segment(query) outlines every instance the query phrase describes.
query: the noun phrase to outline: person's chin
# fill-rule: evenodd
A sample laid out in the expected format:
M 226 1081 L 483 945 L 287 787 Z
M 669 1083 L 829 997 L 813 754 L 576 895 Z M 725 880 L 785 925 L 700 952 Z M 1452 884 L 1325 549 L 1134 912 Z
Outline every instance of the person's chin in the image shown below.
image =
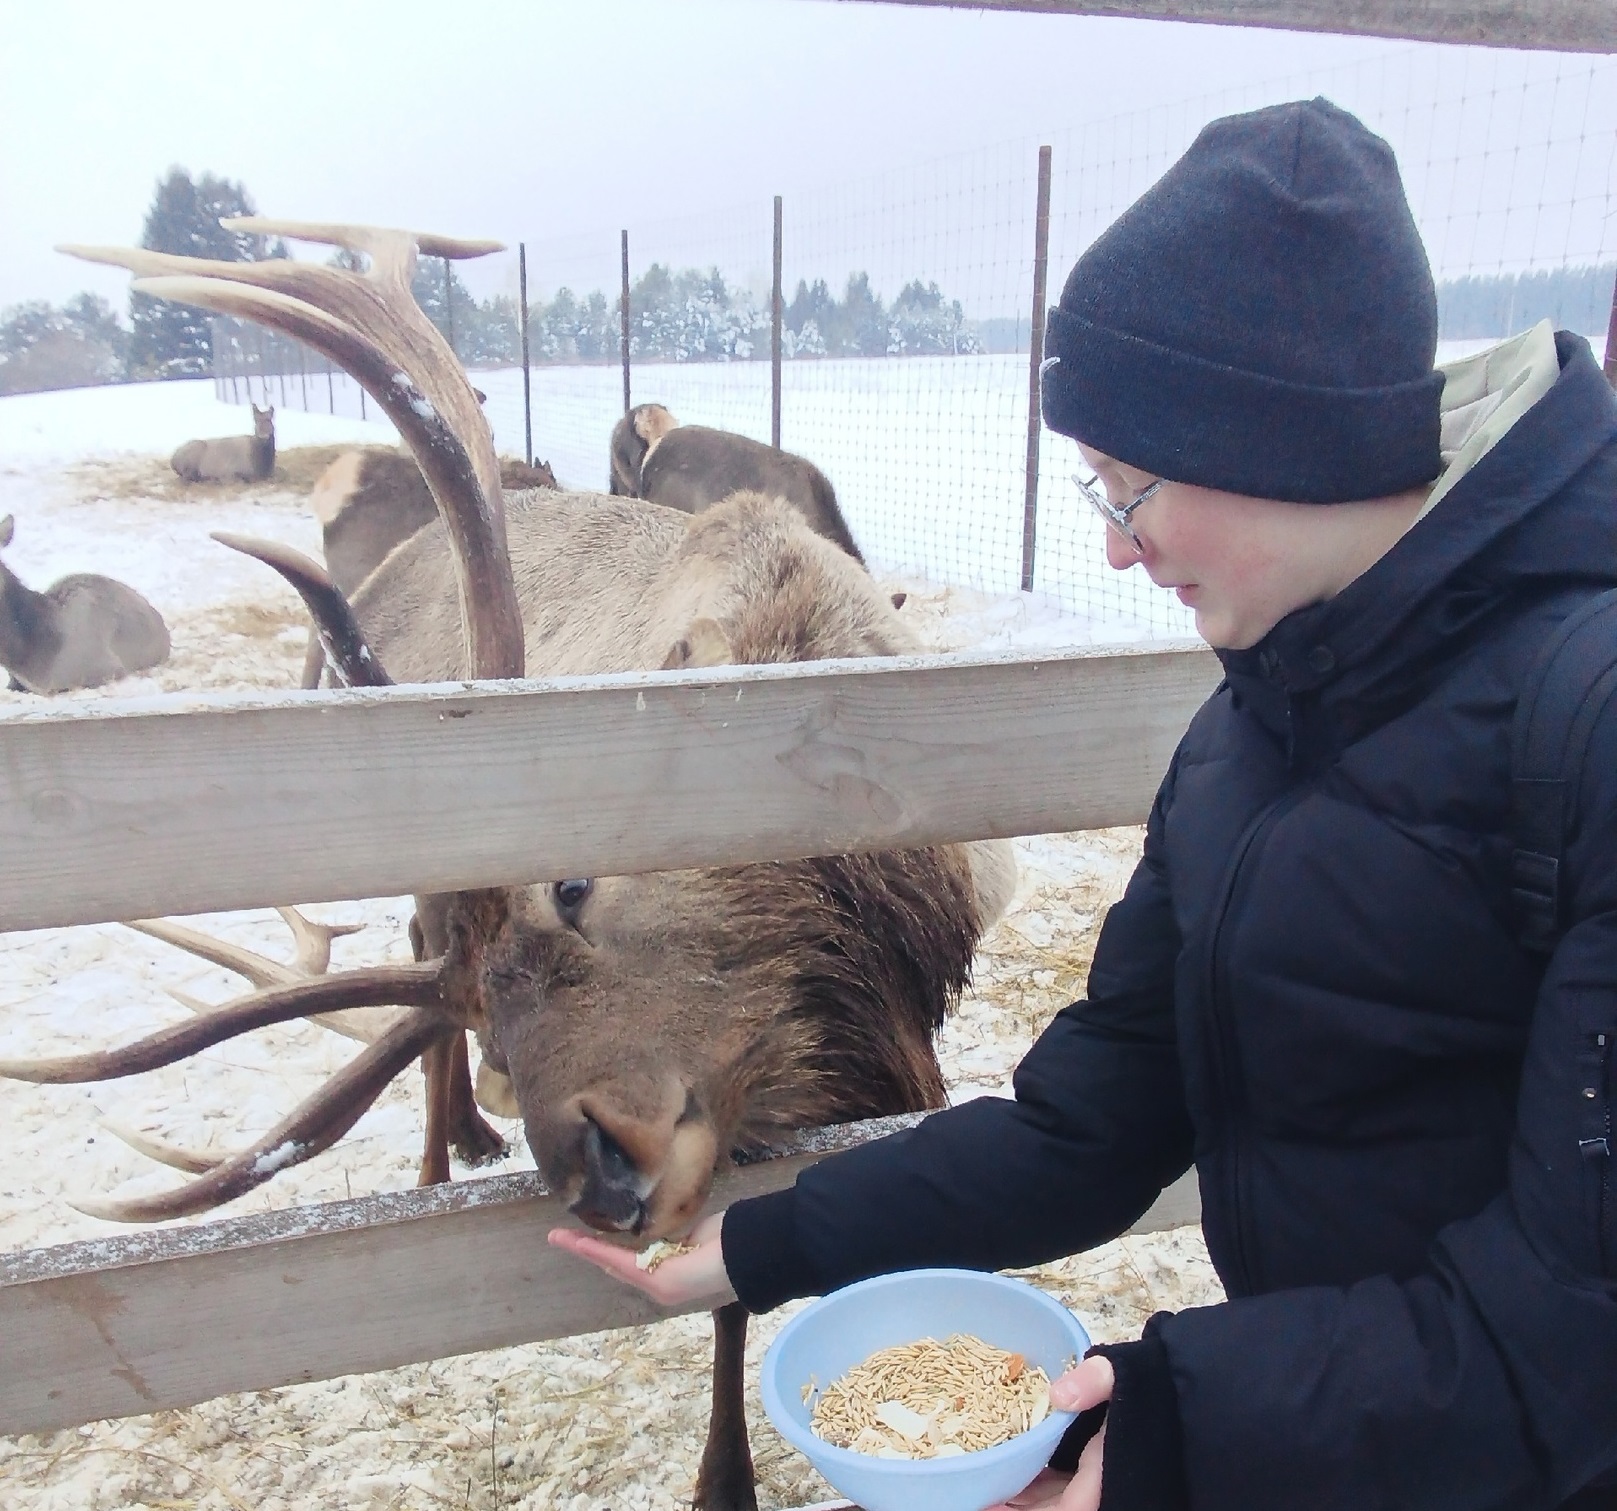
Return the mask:
M 1246 637 L 1227 617 L 1205 607 L 1199 605 L 1194 609 L 1196 633 L 1214 649 L 1240 650 L 1248 648 L 1258 637 Z

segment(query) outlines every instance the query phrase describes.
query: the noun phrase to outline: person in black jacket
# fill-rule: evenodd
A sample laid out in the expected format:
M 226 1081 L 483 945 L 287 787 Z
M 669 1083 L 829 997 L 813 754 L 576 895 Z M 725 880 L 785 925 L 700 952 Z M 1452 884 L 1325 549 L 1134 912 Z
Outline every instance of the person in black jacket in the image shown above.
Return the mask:
M 1617 583 L 1617 404 L 1584 339 L 1541 326 L 1465 362 L 1434 372 L 1437 302 L 1390 148 L 1352 117 L 1319 99 L 1220 120 L 1079 260 L 1050 319 L 1042 404 L 1047 425 L 1080 443 L 1114 567 L 1137 564 L 1191 606 L 1226 675 L 1183 737 L 1149 816 L 1141 863 L 1102 927 L 1084 999 L 1060 1013 L 1017 1068 L 1013 1099 L 980 1098 L 804 1172 L 791 1190 L 738 1204 L 694 1231 L 695 1251 L 642 1276 L 625 1253 L 575 1233 L 553 1238 L 666 1301 L 736 1295 L 755 1312 L 876 1273 L 924 1265 L 1027 1266 L 1112 1240 L 1193 1163 L 1225 1303 L 1152 1318 L 1138 1341 L 1098 1348 L 1051 1391 L 1058 1404 L 1085 1410 L 1050 1471 L 1016 1503 L 1075 1511 L 1348 1511 L 1617 1506 L 1617 1207 L 1611 1145 L 1617 1026 L 1617 711 L 1595 713 L 1563 858 L 1564 930 L 1548 958 L 1524 947 L 1512 884 L 1511 719 L 1539 648 L 1568 615 Z

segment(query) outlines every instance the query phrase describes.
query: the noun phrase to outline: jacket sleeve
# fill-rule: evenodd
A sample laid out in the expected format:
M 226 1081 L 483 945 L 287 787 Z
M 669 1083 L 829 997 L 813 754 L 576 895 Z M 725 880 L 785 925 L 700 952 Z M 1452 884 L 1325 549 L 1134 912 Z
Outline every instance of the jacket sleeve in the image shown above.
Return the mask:
M 1174 1037 L 1173 978 L 1179 938 L 1160 854 L 1161 825 L 1171 772 L 1153 807 L 1143 856 L 1124 895 L 1103 923 L 1089 980 L 1089 998 L 1061 1011 L 1017 1068 L 1013 1099 L 984 1097 L 934 1115 L 916 1128 L 821 1162 L 803 1173 L 790 1190 L 734 1204 L 725 1215 L 722 1241 L 726 1269 L 740 1299 L 754 1312 L 879 1273 L 937 1264 L 992 1269 L 1036 1263 L 1101 1243 L 1126 1230 L 1191 1161 L 1192 1139 Z
M 1529 1029 L 1505 1187 L 1480 1213 L 1441 1230 L 1423 1273 L 1405 1278 L 1372 1278 L 1346 1288 L 1297 1289 L 1156 1318 L 1148 1333 L 1162 1348 L 1135 1361 L 1167 1370 L 1173 1393 L 1142 1389 L 1112 1403 L 1106 1451 L 1119 1450 L 1117 1482 L 1126 1482 L 1125 1443 L 1158 1443 L 1173 1436 L 1163 1401 L 1176 1402 L 1187 1501 L 1197 1507 L 1271 1511 L 1306 1505 L 1315 1511 L 1370 1507 L 1550 1508 L 1617 1468 L 1617 1134 L 1617 720 L 1609 707 L 1589 751 L 1579 810 L 1584 816 L 1567 852 L 1573 920 L 1547 967 Z M 1103 1511 L 1143 1511 L 1146 1504 L 1103 1494 Z M 1158 1415 L 1157 1423 L 1128 1422 L 1131 1411 Z

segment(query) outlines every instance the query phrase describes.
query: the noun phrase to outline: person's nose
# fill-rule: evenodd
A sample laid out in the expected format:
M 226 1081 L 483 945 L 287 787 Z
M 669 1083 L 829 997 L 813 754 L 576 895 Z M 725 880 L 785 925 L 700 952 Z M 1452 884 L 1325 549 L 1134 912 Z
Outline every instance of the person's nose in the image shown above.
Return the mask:
M 1114 528 L 1108 527 L 1106 531 L 1106 554 L 1108 565 L 1118 571 L 1125 571 L 1142 560 L 1142 554 L 1137 552 L 1131 543 Z

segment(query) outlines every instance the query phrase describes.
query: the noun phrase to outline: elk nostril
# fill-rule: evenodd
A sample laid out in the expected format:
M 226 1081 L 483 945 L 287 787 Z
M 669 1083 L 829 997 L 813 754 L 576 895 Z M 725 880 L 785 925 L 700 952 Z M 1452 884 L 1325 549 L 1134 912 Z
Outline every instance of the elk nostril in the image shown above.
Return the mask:
M 631 1159 L 613 1137 L 587 1116 L 583 1145 L 583 1184 L 570 1209 L 593 1226 L 609 1230 L 639 1232 L 647 1217 L 641 1189 L 643 1182 Z
M 586 1168 L 610 1185 L 630 1187 L 638 1177 L 634 1165 L 619 1143 L 593 1120 L 588 1118 L 584 1144 Z

